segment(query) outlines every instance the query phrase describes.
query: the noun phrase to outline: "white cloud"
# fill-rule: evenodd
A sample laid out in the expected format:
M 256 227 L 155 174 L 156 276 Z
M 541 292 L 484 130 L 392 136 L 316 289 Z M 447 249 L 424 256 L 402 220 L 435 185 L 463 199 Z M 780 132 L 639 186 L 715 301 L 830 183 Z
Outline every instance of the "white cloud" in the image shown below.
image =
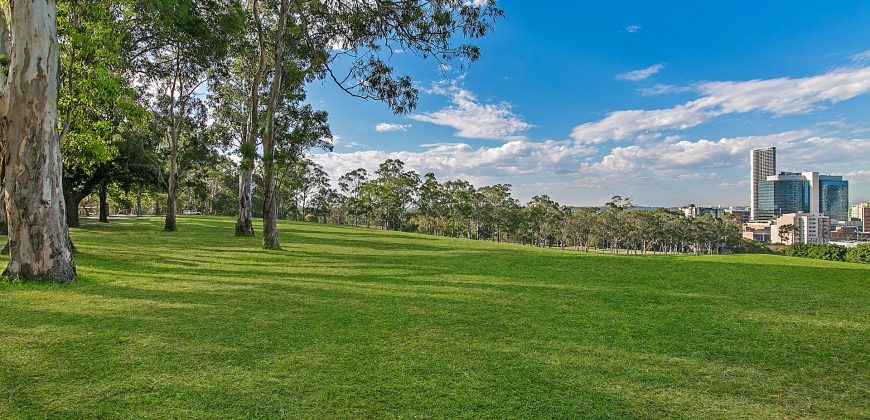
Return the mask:
M 695 100 L 666 109 L 614 111 L 600 121 L 583 124 L 572 129 L 572 138 L 582 143 L 599 143 L 611 140 L 624 140 L 639 134 L 667 130 L 681 130 L 696 126 L 721 115 L 757 111 L 769 112 L 777 116 L 809 112 L 822 106 L 826 103 L 836 103 L 870 92 L 870 67 L 840 69 L 816 76 L 801 78 L 783 78 L 737 82 L 708 82 L 697 85 L 697 89 L 703 96 Z
M 664 64 L 656 64 L 649 67 L 643 69 L 632 71 L 615 76 L 620 80 L 633 81 L 640 81 L 645 80 L 654 75 L 658 73 L 664 68 Z
M 379 123 L 374 127 L 375 131 L 380 132 L 403 131 L 408 131 L 406 130 L 412 126 L 409 124 L 401 124 L 383 123 Z
M 852 60 L 858 63 L 869 62 L 870 62 L 870 50 L 868 50 L 851 56 Z
M 866 196 L 870 179 L 866 166 L 866 156 L 870 156 L 870 139 L 830 137 L 817 131 L 796 130 L 767 135 L 747 136 L 711 140 L 670 137 L 661 141 L 615 147 L 599 155 L 596 148 L 568 140 L 535 142 L 516 140 L 492 147 L 474 147 L 462 142 L 425 144 L 420 151 L 396 151 L 368 150 L 314 154 L 310 157 L 323 166 L 334 181 L 344 173 L 360 167 L 373 171 L 386 159 L 400 159 L 411 169 L 419 173 L 434 172 L 440 180 L 465 179 L 477 185 L 508 182 L 514 184 L 519 198 L 527 198 L 544 192 L 572 204 L 599 204 L 600 198 L 616 194 L 630 194 L 641 202 L 658 205 L 671 205 L 693 201 L 740 204 L 748 193 L 745 187 L 749 161 L 749 149 L 771 145 L 778 148 L 778 170 L 804 171 L 812 170 L 835 175 L 844 175 L 855 187 L 852 192 L 856 200 Z
M 625 31 L 631 33 L 635 33 L 639 31 L 642 28 L 641 25 L 631 25 L 627 27 L 626 26 Z
M 511 106 L 508 102 L 494 103 L 481 103 L 473 93 L 459 87 L 454 83 L 448 86 L 440 85 L 434 86 L 427 92 L 448 96 L 454 104 L 437 111 L 410 115 L 412 119 L 438 125 L 451 127 L 458 130 L 455 135 L 462 138 L 477 139 L 515 140 L 523 138 L 521 134 L 533 126 L 523 121 L 521 117 L 512 112 Z
M 593 153 L 594 149 L 577 145 L 573 142 L 551 140 L 540 142 L 531 142 L 523 140 L 512 140 L 498 146 L 476 148 L 464 143 L 443 143 L 423 145 L 425 150 L 416 152 L 412 151 L 389 152 L 372 150 L 344 153 L 330 152 L 311 155 L 311 158 L 323 166 L 334 180 L 343 174 L 360 167 L 373 170 L 386 159 L 399 159 L 406 163 L 407 167 L 422 173 L 432 171 L 441 178 L 452 179 L 458 178 L 473 179 L 484 179 L 490 177 L 522 175 L 569 173 L 580 170 L 580 158 Z
M 639 90 L 643 95 L 650 96 L 669 94 L 678 93 L 682 93 L 696 91 L 698 88 L 691 86 L 678 86 L 663 84 L 657 84 L 650 87 L 640 88 Z
M 833 174 L 849 174 L 854 172 L 854 168 L 863 166 L 866 156 L 870 156 L 870 139 L 848 139 L 819 136 L 811 130 L 795 130 L 768 135 L 727 138 L 716 140 L 701 139 L 694 141 L 683 140 L 671 142 L 616 147 L 597 161 L 584 164 L 582 170 L 603 175 L 610 175 L 618 179 L 633 179 L 632 174 L 651 175 L 660 180 L 695 174 L 710 174 L 718 170 L 749 167 L 749 150 L 757 147 L 774 146 L 778 149 L 778 170 L 803 171 L 817 171 Z

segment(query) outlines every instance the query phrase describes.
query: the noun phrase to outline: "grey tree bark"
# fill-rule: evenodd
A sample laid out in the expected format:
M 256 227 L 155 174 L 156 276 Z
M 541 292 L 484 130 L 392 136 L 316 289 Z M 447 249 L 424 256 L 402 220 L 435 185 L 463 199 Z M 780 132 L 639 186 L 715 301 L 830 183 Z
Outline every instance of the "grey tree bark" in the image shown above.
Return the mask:
M 280 249 L 277 226 L 277 199 L 278 192 L 275 178 L 273 153 L 274 149 L 274 114 L 281 91 L 284 53 L 284 34 L 286 18 L 289 7 L 289 0 L 282 0 L 276 29 L 274 49 L 274 74 L 270 88 L 270 93 L 267 108 L 267 116 L 266 127 L 263 137 L 263 158 L 265 187 L 264 192 L 263 226 L 264 234 L 264 249 Z
M 167 185 L 167 194 L 168 194 L 165 218 L 164 231 L 170 232 L 177 231 L 177 205 L 176 207 L 178 179 L 179 129 L 180 121 L 184 114 L 184 101 L 181 102 L 180 110 L 176 111 L 176 93 L 185 91 L 182 85 L 180 87 L 180 59 L 176 50 L 176 64 L 174 77 L 170 95 L 170 109 L 171 124 L 169 136 L 171 153 L 170 160 L 170 167 Z
M 241 167 L 239 175 L 239 195 L 238 216 L 235 228 L 235 232 L 236 236 L 253 236 L 252 216 L 253 218 L 252 206 L 253 168 Z
M 58 131 L 58 82 L 59 50 L 57 42 L 56 4 L 54 0 L 11 0 L 9 4 L 11 20 L 11 46 L 6 45 L 6 22 L 2 22 L 0 54 L 8 57 L 8 73 L 0 77 L 0 117 L 2 121 L 2 136 L 6 146 L 4 155 L 6 175 L 4 180 L 9 231 L 9 261 L 4 276 L 25 279 L 42 279 L 66 282 L 74 280 L 76 276 L 73 248 L 66 221 L 62 187 L 62 172 Z
M 249 98 L 250 118 L 244 131 L 242 149 L 242 159 L 239 176 L 239 196 L 238 217 L 235 232 L 237 236 L 254 236 L 252 221 L 252 199 L 253 175 L 255 164 L 255 153 L 259 129 L 259 91 L 265 71 L 266 61 L 266 44 L 257 0 L 251 0 L 252 12 L 257 33 L 259 51 L 257 69 L 251 82 Z

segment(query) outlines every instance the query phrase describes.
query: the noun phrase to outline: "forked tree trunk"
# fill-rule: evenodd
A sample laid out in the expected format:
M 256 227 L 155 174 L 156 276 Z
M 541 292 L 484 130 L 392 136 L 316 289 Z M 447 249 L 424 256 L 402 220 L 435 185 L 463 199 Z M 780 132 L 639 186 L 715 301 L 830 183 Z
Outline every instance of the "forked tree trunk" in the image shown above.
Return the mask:
M 12 49 L 9 59 L 9 73 L 0 98 L 0 117 L 5 116 L 5 127 L 1 130 L 5 141 L 6 176 L 4 180 L 7 193 L 6 203 L 9 220 L 9 263 L 3 275 L 23 279 L 42 279 L 66 282 L 74 280 L 76 275 L 73 249 L 66 221 L 62 185 L 62 173 L 58 132 L 58 78 L 59 52 L 57 40 L 56 5 L 54 0 L 11 0 L 9 4 L 11 12 Z M 5 48 L 5 29 L 2 43 Z
M 105 223 L 109 222 L 108 218 L 109 210 L 107 200 L 107 186 L 105 182 L 100 184 L 99 193 L 99 222 Z M 138 206 L 137 211 L 138 213 Z M 138 197 L 137 200 L 138 203 Z
M 253 176 L 252 161 L 250 167 L 240 166 L 239 179 L 239 195 L 238 216 L 235 229 L 236 236 L 253 236 L 254 234 L 252 223 L 252 196 Z

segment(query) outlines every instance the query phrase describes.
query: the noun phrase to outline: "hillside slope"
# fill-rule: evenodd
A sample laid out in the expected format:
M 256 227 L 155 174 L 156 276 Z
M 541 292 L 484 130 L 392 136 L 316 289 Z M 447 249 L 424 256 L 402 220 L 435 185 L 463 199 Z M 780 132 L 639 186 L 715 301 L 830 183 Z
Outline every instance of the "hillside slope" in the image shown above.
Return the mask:
M 234 417 L 249 416 L 384 417 L 508 416 L 691 417 L 870 417 L 870 266 L 768 256 L 609 256 L 361 229 L 296 223 L 282 224 L 283 251 L 262 251 L 259 239 L 232 237 L 234 219 L 184 216 L 176 233 L 162 233 L 159 219 L 90 224 L 72 231 L 78 255 L 79 282 L 70 285 L 0 283 L 0 417 Z

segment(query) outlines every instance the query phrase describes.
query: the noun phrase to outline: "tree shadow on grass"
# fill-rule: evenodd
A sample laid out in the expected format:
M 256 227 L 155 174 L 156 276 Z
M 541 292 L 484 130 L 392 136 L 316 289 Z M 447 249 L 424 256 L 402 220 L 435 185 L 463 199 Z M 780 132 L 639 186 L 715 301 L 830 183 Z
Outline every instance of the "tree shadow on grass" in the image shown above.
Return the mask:
M 680 415 L 709 403 L 720 416 L 742 407 L 758 414 L 857 414 L 855 380 L 867 366 L 853 354 L 867 349 L 866 318 L 867 287 L 856 269 L 766 264 L 657 256 L 587 256 L 510 247 L 462 249 L 456 241 L 428 241 L 397 234 L 412 244 L 384 244 L 378 233 L 354 235 L 352 240 L 333 240 L 337 233 L 287 234 L 288 251 L 259 251 L 256 242 L 219 237 L 228 223 L 217 223 L 202 240 L 184 245 L 196 235 L 186 233 L 119 249 L 99 250 L 129 239 L 108 237 L 83 247 L 79 262 L 81 281 L 71 286 L 27 285 L 5 287 L 16 303 L 0 308 L 3 319 L 14 320 L 0 327 L 9 352 L 29 351 L 46 362 L 33 364 L 3 362 L 4 389 L 20 389 L 34 383 L 49 394 L 17 394 L 10 400 L 32 414 L 45 404 L 59 416 L 98 415 L 108 407 L 136 406 L 140 410 L 188 402 L 202 413 L 272 413 L 282 408 L 310 415 L 426 415 L 413 407 L 429 407 L 439 413 L 471 414 L 474 406 L 492 414 Z M 769 398 L 789 386 L 795 397 Z M 126 234 L 144 231 L 133 224 L 117 228 Z M 796 373 L 824 365 L 828 372 Z M 686 401 L 668 400 L 668 395 L 691 395 Z M 330 398 L 350 404 L 342 407 L 327 405 Z M 70 381 L 92 387 L 68 389 Z M 319 401 L 308 408 L 293 401 Z M 852 322 L 837 328 L 838 319 Z

